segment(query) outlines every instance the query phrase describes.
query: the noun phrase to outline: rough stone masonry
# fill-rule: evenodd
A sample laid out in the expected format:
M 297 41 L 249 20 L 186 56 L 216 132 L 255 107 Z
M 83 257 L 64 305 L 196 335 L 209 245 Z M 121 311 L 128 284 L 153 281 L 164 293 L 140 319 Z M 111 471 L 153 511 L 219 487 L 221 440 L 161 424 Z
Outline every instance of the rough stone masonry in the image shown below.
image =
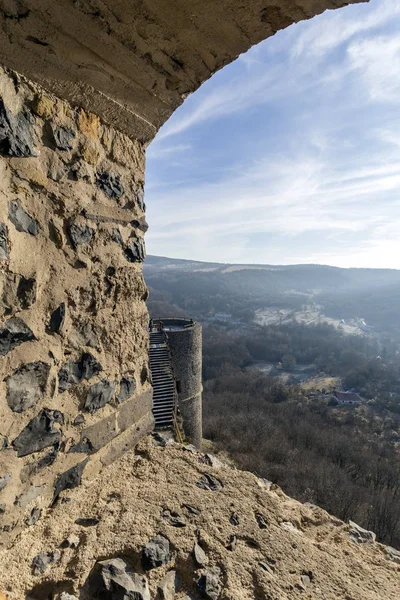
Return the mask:
M 56 502 L 61 491 L 78 485 L 82 477 L 90 477 L 134 444 L 153 427 L 147 351 L 148 338 L 147 291 L 140 267 L 145 255 L 143 235 L 147 228 L 143 196 L 144 150 L 141 144 L 102 124 L 98 116 L 74 108 L 11 71 L 0 69 L 0 396 L 0 538 L 3 543 L 24 524 L 30 526 L 39 519 L 42 509 Z
M 0 535 L 0 544 L 24 526 L 29 527 L 39 519 L 43 508 L 57 502 L 59 494 L 99 472 L 152 428 L 151 387 L 148 377 L 146 290 L 140 265 L 145 256 L 143 237 L 147 228 L 143 195 L 144 171 L 144 147 L 183 100 L 213 74 L 250 47 L 295 22 L 360 0 L 207 0 L 188 2 L 181 0 L 57 0 L 0 0 L 0 63 L 14 71 L 0 67 Z

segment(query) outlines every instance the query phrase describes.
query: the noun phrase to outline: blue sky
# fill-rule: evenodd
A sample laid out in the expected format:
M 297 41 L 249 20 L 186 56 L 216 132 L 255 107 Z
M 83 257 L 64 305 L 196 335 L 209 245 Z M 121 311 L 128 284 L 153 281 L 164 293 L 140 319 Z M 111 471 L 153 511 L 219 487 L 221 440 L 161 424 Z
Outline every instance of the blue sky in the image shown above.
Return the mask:
M 163 127 L 148 149 L 146 189 L 147 216 L 150 227 L 147 237 L 147 251 L 151 254 L 208 261 L 276 264 L 315 263 L 349 267 L 400 267 L 400 0 L 372 0 L 369 4 L 353 5 L 292 26 L 258 45 L 216 74 L 185 102 Z

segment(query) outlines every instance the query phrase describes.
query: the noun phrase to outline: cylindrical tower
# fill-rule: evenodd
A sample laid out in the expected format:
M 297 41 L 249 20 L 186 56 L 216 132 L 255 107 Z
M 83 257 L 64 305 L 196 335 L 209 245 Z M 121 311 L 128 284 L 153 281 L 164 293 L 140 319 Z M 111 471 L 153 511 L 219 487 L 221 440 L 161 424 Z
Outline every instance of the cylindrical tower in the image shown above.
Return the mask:
M 197 448 L 201 448 L 202 436 L 202 328 L 201 324 L 190 319 L 174 318 L 161 319 L 164 332 L 167 335 L 178 396 L 178 404 L 183 421 L 183 427 L 186 436 Z

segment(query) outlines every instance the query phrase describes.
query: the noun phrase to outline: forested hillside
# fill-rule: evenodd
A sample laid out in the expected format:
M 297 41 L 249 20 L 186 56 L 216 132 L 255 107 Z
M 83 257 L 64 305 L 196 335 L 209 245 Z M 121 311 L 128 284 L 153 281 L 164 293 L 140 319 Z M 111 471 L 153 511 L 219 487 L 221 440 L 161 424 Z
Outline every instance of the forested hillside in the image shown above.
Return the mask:
M 251 321 L 256 311 L 268 307 L 288 308 L 297 311 L 307 304 L 319 306 L 326 316 L 336 319 L 363 319 L 373 330 L 389 332 L 400 340 L 400 321 L 399 317 L 400 295 L 400 271 L 387 269 L 343 269 L 318 265 L 273 266 L 269 265 L 230 265 L 214 263 L 204 263 L 149 256 L 144 267 L 145 277 L 151 292 L 149 306 L 154 312 L 163 308 L 162 304 L 157 306 L 157 302 L 172 304 L 192 316 L 206 318 L 220 312 L 231 314 L 235 318 Z
M 203 322 L 204 435 L 221 451 L 227 452 L 238 466 L 278 483 L 286 492 L 302 501 L 317 504 L 344 520 L 351 519 L 376 532 L 380 540 L 400 548 L 400 320 L 399 316 L 400 272 L 387 270 L 349 270 L 310 265 L 289 267 L 222 265 L 150 257 L 145 273 L 150 290 L 149 310 L 153 316 L 189 316 Z M 363 401 L 359 406 L 339 406 L 334 396 L 334 389 L 355 391 Z

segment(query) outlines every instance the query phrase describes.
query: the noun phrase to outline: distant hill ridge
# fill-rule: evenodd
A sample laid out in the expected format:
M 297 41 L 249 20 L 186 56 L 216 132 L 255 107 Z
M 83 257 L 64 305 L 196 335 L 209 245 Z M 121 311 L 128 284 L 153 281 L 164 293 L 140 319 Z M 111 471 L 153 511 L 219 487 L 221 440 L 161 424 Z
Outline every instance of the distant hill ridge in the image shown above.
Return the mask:
M 400 337 L 399 307 L 400 303 L 400 270 L 388 269 L 344 268 L 314 264 L 280 265 L 214 263 L 149 255 L 144 265 L 145 279 L 151 290 L 150 300 L 167 301 L 182 309 L 185 313 L 200 317 L 214 311 L 239 315 L 241 309 L 257 310 L 266 307 L 274 307 L 298 310 L 304 304 L 320 305 L 326 315 L 339 319 L 362 318 L 380 331 L 397 332 Z
M 357 272 L 386 273 L 395 274 L 400 281 L 400 269 L 394 269 L 386 268 L 382 269 L 370 268 L 358 268 L 352 267 L 346 268 L 320 264 L 314 263 L 303 263 L 287 265 L 278 265 L 259 263 L 235 263 L 213 262 L 200 261 L 191 259 L 183 259 L 152 255 L 147 255 L 146 262 L 146 266 L 162 266 L 169 267 L 181 265 L 184 266 L 199 265 L 205 268 L 212 267 L 216 269 L 221 268 L 237 267 L 241 269 L 251 268 L 261 268 L 276 271 L 280 270 L 303 269 L 321 269 L 329 271 Z

